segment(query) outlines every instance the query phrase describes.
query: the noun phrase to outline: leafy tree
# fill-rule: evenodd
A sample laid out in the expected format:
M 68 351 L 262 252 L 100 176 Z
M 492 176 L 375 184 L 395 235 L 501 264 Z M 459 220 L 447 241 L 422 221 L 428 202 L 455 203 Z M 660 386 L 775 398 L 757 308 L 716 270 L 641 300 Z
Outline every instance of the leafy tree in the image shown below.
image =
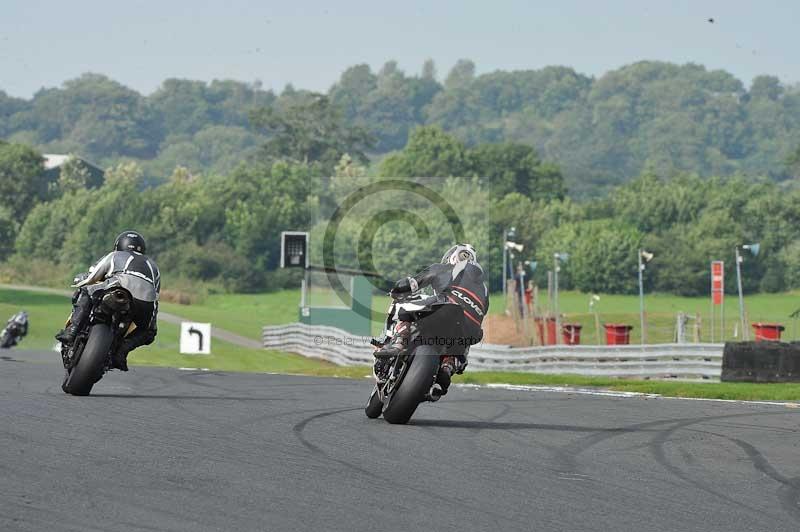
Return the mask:
M 255 158 L 259 147 L 264 141 L 264 137 L 255 134 L 242 127 L 234 126 L 211 126 L 202 129 L 192 136 L 182 140 L 177 139 L 165 146 L 157 158 L 143 166 L 146 174 L 150 177 L 160 180 L 167 176 L 177 167 L 184 167 L 193 173 L 226 174 L 232 171 L 238 166 Z
M 800 144 L 788 158 L 786 164 L 791 175 L 796 179 L 800 179 Z
M 21 120 L 31 124 L 36 129 L 40 143 L 60 142 L 62 147 L 73 148 L 68 150 L 97 159 L 119 156 L 127 156 L 148 158 L 154 155 L 162 134 L 155 116 L 141 95 L 104 76 L 95 74 L 85 74 L 79 78 L 64 83 L 63 89 L 46 89 L 35 95 L 32 107 Z
M 91 172 L 82 161 L 72 154 L 59 169 L 59 176 L 57 182 L 50 184 L 55 193 L 60 194 L 86 188 L 94 184 Z
M 342 109 L 345 117 L 348 121 L 355 121 L 362 110 L 370 94 L 377 89 L 377 79 L 368 64 L 360 64 L 349 68 L 342 74 L 339 81 L 331 88 L 329 95 L 332 103 Z
M 625 293 L 635 293 L 638 288 L 637 268 L 638 264 L 637 254 L 643 235 L 634 228 L 621 226 L 614 221 L 585 222 L 578 227 L 578 233 L 568 266 L 573 272 L 572 278 L 576 288 L 584 292 Z
M 20 224 L 24 219 L 25 215 L 39 202 L 45 200 L 48 196 L 48 181 L 44 172 L 43 159 L 41 155 L 28 146 L 0 141 L 0 198 L 3 198 L 5 206 L 10 209 L 12 215 Z
M 269 160 L 284 160 L 302 163 L 320 163 L 324 169 L 332 169 L 344 153 L 348 153 L 360 161 L 368 161 L 364 152 L 371 143 L 370 137 L 362 128 L 344 125 L 339 109 L 331 104 L 327 96 L 315 93 L 304 93 L 291 98 L 278 108 L 264 107 L 252 113 L 251 118 L 253 125 L 268 135 L 269 139 L 262 149 Z
M 451 89 L 464 88 L 474 81 L 476 67 L 473 61 L 466 59 L 459 59 L 448 74 L 445 83 L 445 89 Z
M 533 199 L 563 199 L 566 193 L 562 175 L 557 165 L 541 162 L 534 148 L 520 144 L 502 143 L 504 144 L 483 144 L 469 150 L 467 154 L 472 172 L 478 175 L 489 179 L 491 189 L 494 195 L 501 197 L 508 193 L 516 191 Z
M 469 175 L 471 170 L 466 149 L 462 143 L 453 137 L 447 134 L 437 126 L 427 126 L 418 128 L 411 133 L 408 143 L 404 150 L 388 156 L 382 163 L 380 170 L 381 175 L 391 177 L 435 177 L 464 176 Z
M 367 65 L 360 65 L 348 69 L 330 91 L 331 100 L 342 107 L 348 121 L 371 132 L 376 138 L 374 149 L 382 152 L 403 147 L 407 141 L 409 131 L 424 120 L 423 109 L 442 88 L 436 80 L 432 61 L 423 67 L 422 77 L 407 76 L 398 67 L 396 61 L 388 61 L 375 76 Z
M 14 245 L 17 229 L 17 225 L 9 208 L 0 205 L 0 261 L 4 260 L 14 251 Z

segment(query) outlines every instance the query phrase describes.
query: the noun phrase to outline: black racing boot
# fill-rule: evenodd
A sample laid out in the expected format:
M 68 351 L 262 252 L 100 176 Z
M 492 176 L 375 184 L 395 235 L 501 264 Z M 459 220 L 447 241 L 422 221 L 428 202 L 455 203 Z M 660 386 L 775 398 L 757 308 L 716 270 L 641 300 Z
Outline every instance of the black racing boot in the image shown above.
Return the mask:
M 127 372 L 128 371 L 127 358 L 129 353 L 139 345 L 135 340 L 129 337 L 130 338 L 125 339 L 119 347 L 111 356 L 111 368 Z
M 125 372 L 129 371 L 127 363 L 127 358 L 128 352 L 123 349 L 112 355 L 111 360 L 111 368 L 118 369 Z
M 408 338 L 411 332 L 410 323 L 401 321 L 396 325 L 392 341 L 379 348 L 373 353 L 376 358 L 381 358 L 386 359 L 398 356 L 406 347 Z
M 379 349 L 375 350 L 373 354 L 376 359 L 387 359 L 392 358 L 398 356 L 402 352 L 405 347 L 403 339 L 397 338 L 392 342 L 388 343 Z
M 438 401 L 438 399 L 447 394 L 451 381 L 451 377 L 455 372 L 455 357 L 448 356 L 444 357 L 437 374 L 436 380 L 429 393 L 430 400 L 433 402 Z
M 71 322 L 70 325 L 56 334 L 55 339 L 64 345 L 72 345 L 79 331 L 79 327 Z
M 64 329 L 55 335 L 55 339 L 65 345 L 72 345 L 82 326 L 83 322 L 88 315 L 91 301 L 89 295 L 83 290 L 77 292 L 73 300 L 73 308 L 70 320 L 70 324 Z

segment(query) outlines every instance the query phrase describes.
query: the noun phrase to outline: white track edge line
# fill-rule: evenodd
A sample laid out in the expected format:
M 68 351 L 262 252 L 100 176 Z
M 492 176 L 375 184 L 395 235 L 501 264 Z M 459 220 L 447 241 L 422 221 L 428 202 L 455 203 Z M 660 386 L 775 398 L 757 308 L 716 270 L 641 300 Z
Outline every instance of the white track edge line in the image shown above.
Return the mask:
M 510 391 L 522 391 L 564 393 L 619 398 L 637 398 L 694 401 L 717 402 L 750 405 L 781 406 L 788 408 L 800 408 L 800 402 L 759 401 L 706 398 L 678 397 L 666 396 L 659 394 L 636 392 L 629 392 L 564 386 L 520 385 L 491 383 L 487 384 L 453 384 L 461 388 L 477 388 L 502 389 Z

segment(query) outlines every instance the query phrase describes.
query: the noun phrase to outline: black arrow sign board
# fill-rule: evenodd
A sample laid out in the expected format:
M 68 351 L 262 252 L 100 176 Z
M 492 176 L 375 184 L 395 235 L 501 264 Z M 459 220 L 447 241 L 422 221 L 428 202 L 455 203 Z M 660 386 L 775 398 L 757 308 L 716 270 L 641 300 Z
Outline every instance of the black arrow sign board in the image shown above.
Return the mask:
M 180 351 L 183 354 L 210 354 L 211 336 L 211 325 L 207 323 L 181 322 Z

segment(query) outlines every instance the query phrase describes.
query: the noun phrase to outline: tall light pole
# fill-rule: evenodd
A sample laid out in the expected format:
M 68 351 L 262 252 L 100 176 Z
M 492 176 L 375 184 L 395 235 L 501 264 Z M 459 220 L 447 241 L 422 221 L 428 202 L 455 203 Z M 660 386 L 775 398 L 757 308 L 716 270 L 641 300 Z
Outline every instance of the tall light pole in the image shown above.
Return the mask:
M 600 296 L 596 294 L 592 294 L 590 298 L 589 305 L 589 310 L 593 313 L 594 317 L 595 325 L 596 339 L 597 345 L 601 345 L 600 326 L 599 316 L 597 310 L 596 304 L 600 301 Z
M 741 268 L 741 263 L 743 262 L 743 258 L 739 250 L 739 246 L 736 246 L 735 251 L 735 255 L 737 278 L 738 295 L 739 299 L 740 327 L 742 332 L 740 336 L 745 340 L 749 340 L 749 332 L 745 326 L 745 314 L 742 283 Z M 749 250 L 753 256 L 757 256 L 760 249 L 760 243 L 755 243 L 753 244 L 746 244 L 741 246 L 742 249 Z
M 641 344 L 646 344 L 646 329 L 645 320 L 644 301 L 643 278 L 643 273 L 646 267 L 646 263 L 653 259 L 653 254 L 641 249 L 638 252 L 638 279 L 639 287 L 640 309 Z
M 554 254 L 554 296 L 553 298 L 554 302 L 555 328 L 556 344 L 560 343 L 560 321 L 558 301 L 558 289 L 559 285 L 558 278 L 558 274 L 560 270 L 560 262 L 566 261 L 569 257 L 568 253 L 558 252 Z
M 519 303 L 520 316 L 524 325 L 524 320 L 526 316 L 525 308 L 524 295 L 525 272 L 524 263 L 520 262 L 519 266 L 517 269 L 517 285 L 517 295 L 519 298 L 520 305 Z
M 507 296 L 507 289 L 508 267 L 509 262 L 508 259 L 509 247 L 510 241 L 516 237 L 515 228 L 513 226 L 504 231 L 503 240 L 503 294 L 505 299 Z

